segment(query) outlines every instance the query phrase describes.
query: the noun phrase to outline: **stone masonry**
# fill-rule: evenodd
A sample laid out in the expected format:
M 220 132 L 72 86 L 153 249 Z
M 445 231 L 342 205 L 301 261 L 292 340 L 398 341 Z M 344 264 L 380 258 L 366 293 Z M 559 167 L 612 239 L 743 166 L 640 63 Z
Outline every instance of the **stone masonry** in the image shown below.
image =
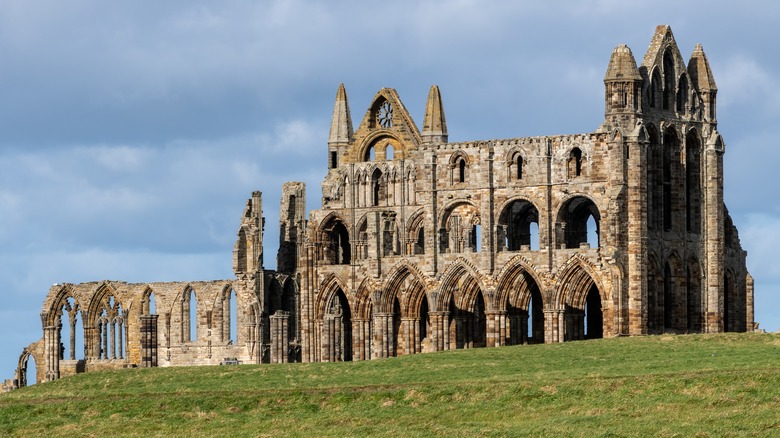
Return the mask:
M 234 279 L 220 281 L 133 284 L 112 281 L 52 286 L 41 311 L 43 338 L 23 350 L 12 384 L 25 387 L 28 357 L 35 357 L 39 381 L 48 381 L 79 372 L 122 367 L 366 360 L 441 350 L 577 340 L 608 336 L 753 331 L 753 283 L 737 233 L 723 202 L 723 140 L 717 129 L 715 82 L 702 46 L 696 45 L 686 67 L 669 26 L 658 26 L 640 66 L 625 44 L 613 49 L 605 77 L 605 120 L 592 133 L 450 143 L 439 87 L 431 87 L 420 131 L 393 88 L 379 89 L 355 130 L 344 86 L 338 87 L 327 151 L 328 174 L 322 184 L 322 207 L 306 216 L 304 183 L 285 183 L 281 200 L 280 241 L 276 272 L 263 268 L 262 193 L 253 192 L 242 215 L 233 256 Z

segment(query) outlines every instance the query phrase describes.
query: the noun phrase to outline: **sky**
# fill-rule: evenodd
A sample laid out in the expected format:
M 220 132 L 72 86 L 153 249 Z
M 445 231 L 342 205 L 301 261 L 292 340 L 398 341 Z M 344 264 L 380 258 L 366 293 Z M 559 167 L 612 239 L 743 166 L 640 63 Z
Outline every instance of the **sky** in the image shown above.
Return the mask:
M 451 142 L 593 132 L 603 120 L 603 78 L 613 47 L 627 43 L 640 63 L 657 24 L 670 24 L 685 61 L 699 42 L 704 46 L 718 87 L 718 128 L 725 140 L 725 200 L 748 256 L 748 269 L 755 278 L 755 318 L 768 332 L 780 329 L 780 265 L 774 257 L 780 247 L 780 204 L 773 201 L 779 184 L 772 179 L 780 162 L 780 63 L 776 48 L 780 37 L 780 2 L 591 0 L 550 2 L 465 0 L 444 1 L 198 1 L 0 0 L 0 311 L 0 379 L 11 378 L 23 348 L 42 337 L 40 306 L 53 283 L 113 280 L 136 282 L 232 279 L 232 250 L 245 201 L 254 190 L 262 190 L 266 221 L 265 268 L 274 268 L 278 237 L 278 212 L 282 182 L 294 180 L 307 183 L 307 210 L 320 207 L 320 184 L 327 170 L 327 140 L 335 93 L 344 82 L 356 126 L 381 87 L 394 87 L 420 127 L 430 85 L 440 86 Z

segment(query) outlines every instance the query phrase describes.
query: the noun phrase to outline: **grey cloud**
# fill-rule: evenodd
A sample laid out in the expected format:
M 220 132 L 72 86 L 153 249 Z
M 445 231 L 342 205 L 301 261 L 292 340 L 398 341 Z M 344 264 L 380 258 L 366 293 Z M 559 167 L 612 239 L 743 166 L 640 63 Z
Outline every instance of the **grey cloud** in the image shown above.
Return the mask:
M 111 279 L 146 281 L 230 277 L 231 250 L 244 202 L 253 190 L 262 190 L 266 216 L 265 261 L 268 268 L 275 263 L 280 185 L 287 180 L 306 181 L 308 209 L 319 207 L 329 120 L 337 85 L 345 82 L 356 126 L 379 87 L 394 87 L 419 125 L 429 86 L 440 85 L 452 141 L 593 131 L 602 121 L 602 79 L 613 47 L 626 42 L 640 63 L 656 24 L 671 23 L 685 58 L 697 43 L 703 43 L 719 87 L 719 122 L 726 141 L 726 201 L 738 227 L 756 283 L 757 320 L 772 331 L 780 327 L 777 311 L 780 280 L 771 259 L 780 210 L 765 200 L 774 197 L 772 181 L 780 155 L 776 149 L 780 61 L 775 57 L 780 4 L 772 1 L 711 5 L 702 1 L 627 2 L 612 0 L 553 2 L 456 1 L 356 2 L 268 1 L 112 2 L 78 1 L 0 2 L 0 201 L 0 289 L 15 317 L 0 319 L 0 347 L 0 378 L 7 377 L 22 346 L 40 336 L 39 308 L 51 282 Z

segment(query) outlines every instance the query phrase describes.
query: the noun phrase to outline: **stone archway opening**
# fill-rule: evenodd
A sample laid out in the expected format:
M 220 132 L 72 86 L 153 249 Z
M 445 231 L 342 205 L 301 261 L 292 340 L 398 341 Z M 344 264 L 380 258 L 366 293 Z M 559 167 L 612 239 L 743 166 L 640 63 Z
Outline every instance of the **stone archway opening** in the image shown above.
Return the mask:
M 600 240 L 600 226 L 601 216 L 597 207 L 593 201 L 583 196 L 577 196 L 567 201 L 562 207 L 558 215 L 558 222 L 557 227 L 559 231 L 558 239 L 566 248 L 573 249 L 580 248 L 584 243 L 589 247 L 598 247 Z
M 331 362 L 341 362 L 352 361 L 352 347 L 353 343 L 352 334 L 352 316 L 349 304 L 345 294 L 341 288 L 337 288 L 328 305 L 324 319 L 323 342 L 324 349 L 326 354 L 324 360 Z

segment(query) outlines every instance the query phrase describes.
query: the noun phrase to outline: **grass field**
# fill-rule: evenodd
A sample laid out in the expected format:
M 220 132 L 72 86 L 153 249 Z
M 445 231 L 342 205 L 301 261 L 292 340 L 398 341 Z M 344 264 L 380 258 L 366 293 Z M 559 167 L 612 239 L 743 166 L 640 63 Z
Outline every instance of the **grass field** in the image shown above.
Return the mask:
M 84 374 L 0 395 L 0 435 L 101 436 L 110 435 L 241 436 L 559 436 L 780 436 L 780 334 L 725 334 L 713 335 L 655 336 L 454 351 L 355 363 L 263 365 L 138 369 Z

